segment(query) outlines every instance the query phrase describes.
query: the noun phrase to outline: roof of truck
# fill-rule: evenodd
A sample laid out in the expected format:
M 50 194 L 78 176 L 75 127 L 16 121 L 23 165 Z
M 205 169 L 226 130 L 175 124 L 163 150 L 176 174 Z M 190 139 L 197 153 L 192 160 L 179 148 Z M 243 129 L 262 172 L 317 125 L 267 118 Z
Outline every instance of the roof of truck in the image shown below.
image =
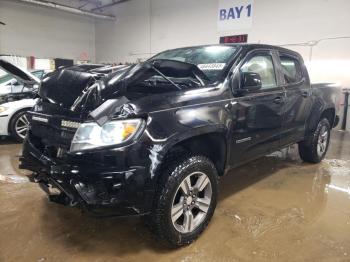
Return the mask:
M 285 52 L 296 55 L 296 56 L 301 57 L 301 56 L 299 53 L 289 49 L 279 46 L 270 45 L 266 44 L 252 43 L 235 43 L 233 44 L 227 43 L 223 44 L 207 44 L 203 45 L 187 46 L 182 47 L 178 48 L 173 48 L 168 50 L 182 49 L 189 48 L 201 47 L 212 46 L 239 46 L 248 49 L 274 49 L 283 52 Z
M 220 45 L 237 46 L 241 46 L 259 49 L 265 48 L 268 49 L 274 49 L 286 52 L 293 53 L 299 55 L 299 53 L 295 51 L 279 46 L 265 44 L 249 43 L 238 43 L 236 44 L 218 44 Z

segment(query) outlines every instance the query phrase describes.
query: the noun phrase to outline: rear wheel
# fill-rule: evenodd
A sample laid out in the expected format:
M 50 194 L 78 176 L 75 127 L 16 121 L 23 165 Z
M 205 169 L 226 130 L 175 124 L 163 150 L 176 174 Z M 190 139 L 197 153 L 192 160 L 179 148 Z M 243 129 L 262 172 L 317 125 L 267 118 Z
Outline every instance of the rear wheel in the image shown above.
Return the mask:
M 299 154 L 302 160 L 307 162 L 314 163 L 318 163 L 323 160 L 325 156 L 328 149 L 330 137 L 330 129 L 331 131 L 330 125 L 328 119 L 324 118 L 318 123 L 318 125 L 312 136 L 311 136 L 305 141 L 299 143 Z
M 201 156 L 194 156 L 167 167 L 164 171 L 164 175 L 161 187 L 156 197 L 151 219 L 152 226 L 156 234 L 161 238 L 165 240 L 173 246 L 180 246 L 188 244 L 194 240 L 201 234 L 208 224 L 215 210 L 217 199 L 217 193 L 218 175 L 213 163 L 208 158 Z
M 23 142 L 24 139 L 27 133 L 29 125 L 29 122 L 27 116 L 27 111 L 25 110 L 26 111 L 21 111 L 15 114 L 11 119 L 9 128 L 11 133 L 11 136 L 18 142 Z

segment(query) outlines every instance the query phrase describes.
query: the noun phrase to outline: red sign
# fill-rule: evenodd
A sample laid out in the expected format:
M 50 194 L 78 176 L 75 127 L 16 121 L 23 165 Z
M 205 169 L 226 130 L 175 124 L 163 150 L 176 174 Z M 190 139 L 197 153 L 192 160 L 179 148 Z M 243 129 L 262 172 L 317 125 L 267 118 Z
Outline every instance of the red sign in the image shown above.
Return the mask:
M 248 37 L 248 35 L 246 34 L 242 35 L 240 35 L 226 36 L 220 37 L 220 41 L 221 45 L 223 43 L 247 43 Z

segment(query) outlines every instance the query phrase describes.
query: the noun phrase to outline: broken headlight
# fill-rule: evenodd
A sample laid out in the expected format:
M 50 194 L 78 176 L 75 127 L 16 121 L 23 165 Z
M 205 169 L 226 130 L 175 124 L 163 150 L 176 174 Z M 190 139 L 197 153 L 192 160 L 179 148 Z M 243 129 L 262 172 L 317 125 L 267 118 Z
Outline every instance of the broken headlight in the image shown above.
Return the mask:
M 70 151 L 77 151 L 96 148 L 107 146 L 122 144 L 128 141 L 133 138 L 138 134 L 140 134 L 143 124 L 143 120 L 139 119 L 131 119 L 127 120 L 121 120 L 111 121 L 101 126 L 94 122 L 81 124 L 75 134 L 71 144 Z

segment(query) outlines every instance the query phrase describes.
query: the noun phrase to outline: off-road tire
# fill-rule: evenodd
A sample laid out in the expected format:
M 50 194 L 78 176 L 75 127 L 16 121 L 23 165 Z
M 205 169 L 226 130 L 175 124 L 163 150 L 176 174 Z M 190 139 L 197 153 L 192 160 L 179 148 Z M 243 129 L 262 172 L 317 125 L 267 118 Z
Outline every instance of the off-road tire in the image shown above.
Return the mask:
M 300 142 L 298 146 L 299 146 L 299 154 L 302 160 L 306 162 L 313 163 L 317 163 L 321 162 L 324 158 L 327 152 L 329 144 L 330 138 L 330 131 L 331 129 L 329 121 L 327 118 L 322 118 L 319 122 L 313 134 L 304 141 Z M 317 151 L 317 147 L 320 134 L 321 131 L 324 126 L 328 132 L 327 143 L 325 150 L 320 156 Z
M 211 160 L 203 156 L 192 156 L 168 163 L 164 166 L 162 171 L 158 190 L 157 191 L 152 212 L 149 218 L 149 224 L 152 228 L 152 230 L 160 240 L 164 240 L 172 247 L 176 247 L 190 244 L 192 242 L 205 230 L 213 215 L 217 201 L 218 175 L 217 171 Z M 210 181 L 212 189 L 212 193 L 210 205 L 205 218 L 201 224 L 191 232 L 187 233 L 181 233 L 175 229 L 171 217 L 171 209 L 174 197 L 181 183 L 187 176 L 195 171 L 199 171 L 206 174 Z

